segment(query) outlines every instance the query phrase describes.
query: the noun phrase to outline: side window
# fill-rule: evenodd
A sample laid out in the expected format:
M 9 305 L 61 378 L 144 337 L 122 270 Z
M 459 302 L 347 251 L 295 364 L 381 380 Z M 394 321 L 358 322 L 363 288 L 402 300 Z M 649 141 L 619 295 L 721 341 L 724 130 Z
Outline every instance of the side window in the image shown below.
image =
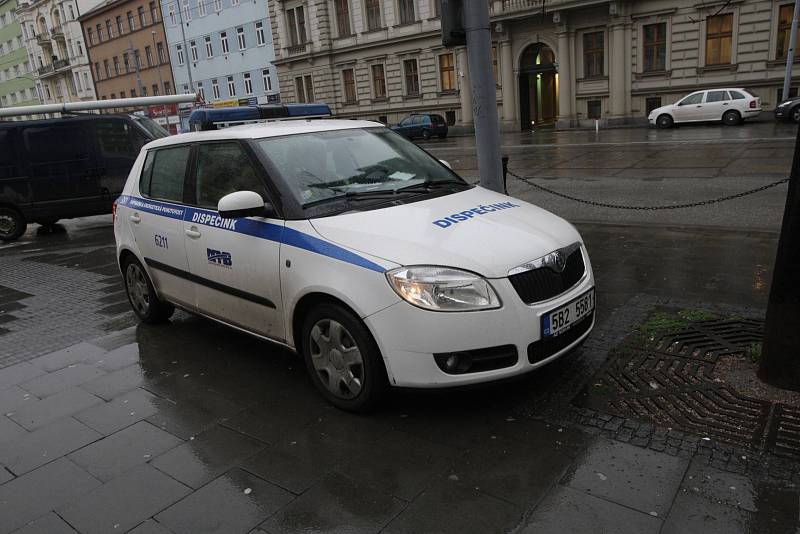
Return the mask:
M 185 145 L 152 151 L 148 156 L 145 162 L 145 167 L 140 185 L 140 190 L 145 196 L 157 199 L 179 202 L 183 203 L 184 184 L 187 164 L 191 150 L 191 145 Z M 149 170 L 149 179 L 146 177 Z
M 706 102 L 720 102 L 729 100 L 727 95 L 727 91 L 708 91 Z
M 702 102 L 704 93 L 703 92 L 699 92 L 688 96 L 682 102 L 681 100 L 681 105 L 699 104 Z
M 737 91 L 730 91 L 731 99 L 735 100 L 744 99 L 746 98 L 741 92 Z
M 95 122 L 97 138 L 100 146 L 100 154 L 104 157 L 118 157 L 122 156 L 133 157 L 137 156 L 140 146 L 136 146 L 134 135 L 130 126 L 122 120 L 103 120 Z
M 411 124 L 412 122 L 412 118 L 410 117 L 406 117 L 408 118 L 403 119 L 400 124 L 402 126 L 407 126 Z
M 196 194 L 197 204 L 201 207 L 216 210 L 219 200 L 225 195 L 238 191 L 253 191 L 259 193 L 263 199 L 267 199 L 265 189 L 250 159 L 237 142 L 226 142 L 224 143 L 211 143 L 198 145 L 197 154 L 196 185 Z
M 31 161 L 37 163 L 50 163 L 85 160 L 90 157 L 89 145 L 85 140 L 89 138 L 84 128 L 76 125 L 55 125 L 25 128 L 23 135 L 24 145 Z
M 413 119 L 413 124 L 417 125 L 418 124 L 424 124 L 425 122 L 425 117 L 423 116 L 415 116 Z

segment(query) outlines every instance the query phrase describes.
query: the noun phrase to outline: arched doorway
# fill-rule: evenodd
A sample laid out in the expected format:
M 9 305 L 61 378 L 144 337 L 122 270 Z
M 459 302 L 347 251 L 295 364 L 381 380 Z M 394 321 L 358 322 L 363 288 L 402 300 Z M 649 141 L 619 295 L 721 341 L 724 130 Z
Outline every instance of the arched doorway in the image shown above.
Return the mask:
M 520 112 L 521 126 L 522 130 L 529 130 L 537 126 L 554 125 L 558 112 L 558 77 L 554 51 L 544 43 L 535 43 L 528 46 L 524 51 L 520 59 L 519 78 Z

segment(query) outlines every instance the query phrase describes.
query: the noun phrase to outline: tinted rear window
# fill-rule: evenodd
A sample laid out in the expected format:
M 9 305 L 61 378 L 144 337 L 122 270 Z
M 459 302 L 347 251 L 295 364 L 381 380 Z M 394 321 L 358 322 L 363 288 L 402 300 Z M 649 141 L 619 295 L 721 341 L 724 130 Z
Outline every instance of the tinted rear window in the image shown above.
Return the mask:
M 745 99 L 747 98 L 742 92 L 736 91 L 730 91 L 731 98 L 735 100 L 741 99 Z
M 180 146 L 155 150 L 148 153 L 140 181 L 140 192 L 147 197 L 180 202 L 184 202 L 184 184 L 187 164 L 191 150 L 191 145 Z
M 47 163 L 83 160 L 90 158 L 90 151 L 91 137 L 87 134 L 86 129 L 78 125 L 54 125 L 46 126 L 25 128 L 23 132 L 23 142 L 31 161 L 35 163 Z

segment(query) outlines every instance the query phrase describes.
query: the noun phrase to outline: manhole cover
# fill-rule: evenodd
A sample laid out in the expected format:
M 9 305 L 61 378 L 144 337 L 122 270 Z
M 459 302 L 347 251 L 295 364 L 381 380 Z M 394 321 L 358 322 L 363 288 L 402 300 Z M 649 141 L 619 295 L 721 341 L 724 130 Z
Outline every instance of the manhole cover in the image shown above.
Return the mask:
M 631 334 L 620 346 L 613 350 L 607 363 L 574 401 L 578 405 L 611 415 L 648 422 L 716 440 L 800 459 L 800 410 L 780 404 L 744 395 L 715 377 L 715 366 L 721 357 L 742 354 L 753 344 L 762 341 L 763 322 L 738 318 L 708 320 L 695 322 L 673 321 L 677 328 L 645 336 L 641 333 Z M 673 323 L 663 321 L 668 327 Z

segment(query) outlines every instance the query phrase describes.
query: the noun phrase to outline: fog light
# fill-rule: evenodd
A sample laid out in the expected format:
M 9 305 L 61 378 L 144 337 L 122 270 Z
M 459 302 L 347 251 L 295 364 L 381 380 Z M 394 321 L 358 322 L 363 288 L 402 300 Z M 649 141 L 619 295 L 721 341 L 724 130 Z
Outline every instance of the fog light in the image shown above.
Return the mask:
M 453 354 L 446 359 L 445 364 L 446 371 L 454 371 L 458 367 L 459 361 L 459 355 Z

